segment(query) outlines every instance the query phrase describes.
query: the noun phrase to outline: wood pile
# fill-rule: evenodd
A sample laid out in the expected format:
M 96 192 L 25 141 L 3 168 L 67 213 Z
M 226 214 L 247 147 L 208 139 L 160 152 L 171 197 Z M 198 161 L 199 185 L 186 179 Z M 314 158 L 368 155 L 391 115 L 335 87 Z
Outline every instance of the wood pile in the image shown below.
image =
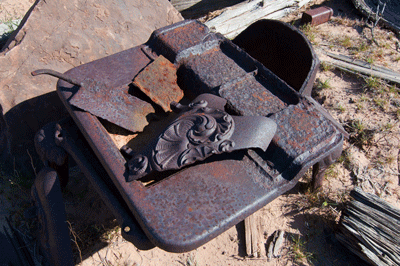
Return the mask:
M 377 196 L 372 194 L 366 193 L 359 188 L 355 188 L 350 194 L 353 198 L 342 214 L 339 225 L 339 231 L 336 235 L 337 239 L 346 247 L 365 261 L 372 265 L 400 265 L 400 210 L 392 206 Z

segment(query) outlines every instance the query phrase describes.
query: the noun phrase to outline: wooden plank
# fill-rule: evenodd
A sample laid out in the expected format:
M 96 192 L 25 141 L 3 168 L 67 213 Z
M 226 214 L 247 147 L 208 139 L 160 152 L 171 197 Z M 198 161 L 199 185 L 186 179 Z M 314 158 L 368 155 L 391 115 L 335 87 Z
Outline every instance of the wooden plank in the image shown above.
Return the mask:
M 400 85 L 400 73 L 398 73 L 389 69 L 372 65 L 366 62 L 359 60 L 355 60 L 349 57 L 342 55 L 336 55 L 332 53 L 327 52 L 321 49 L 316 49 L 317 54 L 322 62 L 333 66 L 347 72 L 358 74 L 362 74 L 377 77 Z
M 257 216 L 256 212 L 255 214 L 251 215 L 253 217 L 252 220 L 251 229 L 252 233 L 251 235 L 252 251 L 253 257 L 258 257 L 259 255 L 260 249 L 259 244 L 260 246 L 259 237 L 259 232 L 258 228 L 256 224 Z
M 253 0 L 249 1 L 246 1 L 225 9 L 220 15 L 204 23 L 210 28 L 214 29 L 228 38 L 234 38 L 247 27 L 256 21 L 263 18 L 268 19 L 278 19 L 298 9 L 310 1 L 311 0 L 288 0 L 284 1 L 280 0 Z
M 244 220 L 245 232 L 245 240 L 246 252 L 247 256 L 252 257 L 265 257 L 266 253 L 265 248 L 263 250 L 263 244 L 261 236 L 262 236 L 261 229 L 261 225 L 259 217 L 257 212 L 252 215 L 251 215 Z
M 350 193 L 354 200 L 350 202 L 345 210 L 343 211 L 339 226 L 339 231 L 336 235 L 338 240 L 346 246 L 350 250 L 361 258 L 373 265 L 400 265 L 400 210 L 392 206 L 375 195 L 363 192 L 360 188 L 356 188 Z
M 400 77 L 400 73 L 395 72 L 392 70 L 387 68 L 376 66 L 373 65 L 367 62 L 360 60 L 354 59 L 350 57 L 343 55 L 339 55 L 325 51 L 324 53 L 328 55 L 329 57 L 352 64 L 368 69 L 372 69 L 372 70 L 384 73 L 398 77 Z
M 244 220 L 245 230 L 245 240 L 246 252 L 247 256 L 253 256 L 253 234 L 255 233 L 254 230 L 254 215 L 250 215 Z

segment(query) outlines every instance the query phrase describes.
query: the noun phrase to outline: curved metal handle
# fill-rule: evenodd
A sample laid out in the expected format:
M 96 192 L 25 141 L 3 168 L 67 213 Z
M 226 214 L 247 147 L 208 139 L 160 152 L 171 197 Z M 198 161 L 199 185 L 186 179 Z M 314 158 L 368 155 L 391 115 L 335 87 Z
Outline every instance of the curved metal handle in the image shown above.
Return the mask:
M 70 78 L 64 74 L 50 69 L 40 69 L 31 72 L 32 76 L 35 76 L 45 74 L 53 76 L 63 80 L 77 86 L 82 86 L 82 83 Z

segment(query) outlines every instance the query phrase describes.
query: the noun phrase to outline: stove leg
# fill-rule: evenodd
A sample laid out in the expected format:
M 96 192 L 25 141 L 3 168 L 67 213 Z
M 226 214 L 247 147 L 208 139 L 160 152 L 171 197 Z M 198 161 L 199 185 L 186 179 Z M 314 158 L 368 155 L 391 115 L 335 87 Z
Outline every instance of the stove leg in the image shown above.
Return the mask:
M 69 233 L 66 223 L 66 214 L 63 202 L 60 184 L 58 176 L 55 170 L 49 167 L 44 167 L 39 173 L 32 188 L 32 196 L 36 204 L 40 230 L 40 240 L 44 255 L 51 265 L 74 265 Z
M 316 191 L 322 188 L 323 183 L 325 178 L 324 176 L 326 171 L 332 163 L 333 163 L 340 157 L 342 150 L 342 145 L 340 145 L 335 149 L 326 157 L 319 162 L 315 164 L 314 165 L 312 171 L 312 176 L 311 187 L 313 191 Z
M 56 144 L 55 139 L 59 136 L 56 136 L 57 132 L 56 129 L 56 124 L 57 123 L 53 122 L 48 124 L 38 131 L 35 137 L 34 141 L 36 150 L 39 155 L 45 166 L 48 166 L 54 169 L 57 173 L 59 177 L 62 190 L 67 186 L 69 176 L 68 159 L 68 155 L 66 151 L 61 147 Z

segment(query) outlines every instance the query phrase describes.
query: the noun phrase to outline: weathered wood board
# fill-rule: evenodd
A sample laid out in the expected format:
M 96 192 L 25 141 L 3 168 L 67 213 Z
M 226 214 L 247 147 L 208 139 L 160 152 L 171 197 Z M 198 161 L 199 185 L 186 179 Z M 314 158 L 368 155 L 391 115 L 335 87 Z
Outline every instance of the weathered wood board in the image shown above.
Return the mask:
M 359 188 L 355 188 L 350 194 L 354 200 L 352 200 L 342 214 L 339 225 L 339 230 L 336 235 L 337 239 L 350 250 L 364 260 L 372 265 L 400 265 L 400 210 L 392 206 L 377 196 L 372 194 L 366 193 Z

